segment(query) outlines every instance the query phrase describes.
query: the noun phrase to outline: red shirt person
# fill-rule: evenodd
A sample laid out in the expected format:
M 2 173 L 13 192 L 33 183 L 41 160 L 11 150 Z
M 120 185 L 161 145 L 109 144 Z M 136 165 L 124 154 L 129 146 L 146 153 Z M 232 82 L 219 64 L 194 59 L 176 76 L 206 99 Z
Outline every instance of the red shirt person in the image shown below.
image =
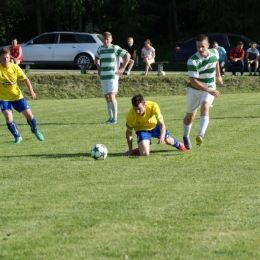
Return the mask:
M 242 77 L 243 76 L 244 70 L 244 58 L 245 52 L 243 48 L 243 42 L 239 41 L 238 43 L 237 41 L 237 46 L 235 48 L 231 49 L 229 59 L 230 57 L 229 64 L 229 65 L 232 71 L 232 76 L 236 76 L 236 72 L 234 67 L 237 63 L 240 67 L 240 72 Z
M 20 45 L 18 45 L 18 42 L 16 38 L 12 39 L 12 44 L 9 48 L 11 56 L 10 59 L 10 61 L 16 64 L 20 64 L 23 61 L 22 56 L 22 49 Z

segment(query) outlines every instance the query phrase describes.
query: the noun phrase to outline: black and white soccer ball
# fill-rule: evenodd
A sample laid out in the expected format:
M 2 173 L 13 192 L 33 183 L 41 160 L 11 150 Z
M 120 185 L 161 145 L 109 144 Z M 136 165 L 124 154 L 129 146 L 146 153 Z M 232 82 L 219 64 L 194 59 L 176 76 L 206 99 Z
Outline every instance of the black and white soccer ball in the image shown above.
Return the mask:
M 96 160 L 103 160 L 107 157 L 108 153 L 108 150 L 106 146 L 102 144 L 96 144 L 94 145 L 93 145 L 90 151 L 91 153 L 91 157 L 95 159 Z

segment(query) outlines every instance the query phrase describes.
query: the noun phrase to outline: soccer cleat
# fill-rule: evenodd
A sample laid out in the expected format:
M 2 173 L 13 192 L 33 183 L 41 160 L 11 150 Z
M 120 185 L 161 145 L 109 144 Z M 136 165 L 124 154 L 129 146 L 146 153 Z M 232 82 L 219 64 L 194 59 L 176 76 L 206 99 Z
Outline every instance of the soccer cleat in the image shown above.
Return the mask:
M 197 145 L 199 145 L 200 146 L 203 142 L 204 136 L 203 135 L 199 135 L 196 137 Z
M 252 76 L 252 73 L 250 71 L 249 76 Z
M 16 144 L 20 144 L 22 140 L 22 137 L 15 137 L 15 139 L 14 143 Z
M 35 133 L 33 133 L 39 141 L 44 141 L 44 136 L 38 131 Z
M 111 123 L 111 119 L 110 119 L 106 121 L 105 120 L 105 124 L 110 124 Z
M 131 74 L 127 71 L 126 71 L 122 74 L 126 75 L 130 75 Z
M 184 144 L 183 143 L 178 143 L 180 144 L 178 149 L 177 147 L 178 150 L 183 151 L 187 151 L 187 150 Z
M 190 140 L 190 138 L 188 137 L 183 137 L 183 139 L 184 145 L 187 150 L 190 150 L 192 147 Z
M 110 124 L 117 124 L 117 120 L 113 118 L 110 122 Z

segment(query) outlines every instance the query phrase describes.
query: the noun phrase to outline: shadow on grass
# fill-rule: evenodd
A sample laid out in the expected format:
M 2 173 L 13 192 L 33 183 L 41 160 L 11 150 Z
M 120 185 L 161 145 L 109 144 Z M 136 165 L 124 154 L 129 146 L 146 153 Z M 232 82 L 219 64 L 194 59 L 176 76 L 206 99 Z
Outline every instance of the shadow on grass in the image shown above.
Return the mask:
M 46 158 L 68 158 L 87 157 L 91 157 L 90 154 L 91 153 L 78 153 L 70 154 L 66 153 L 64 154 L 36 154 L 18 155 L 0 155 L 0 158 L 24 158 L 28 157 Z M 182 153 L 181 151 L 175 150 L 160 150 L 156 151 L 150 151 L 150 154 L 164 153 L 175 152 L 175 153 L 177 152 L 180 154 L 173 154 L 176 155 L 181 155 Z M 110 153 L 109 152 L 108 157 L 127 157 L 122 155 L 123 153 L 119 152 L 121 153 Z M 132 159 L 136 158 L 138 158 L 141 156 L 133 155 L 131 156 L 127 156 Z

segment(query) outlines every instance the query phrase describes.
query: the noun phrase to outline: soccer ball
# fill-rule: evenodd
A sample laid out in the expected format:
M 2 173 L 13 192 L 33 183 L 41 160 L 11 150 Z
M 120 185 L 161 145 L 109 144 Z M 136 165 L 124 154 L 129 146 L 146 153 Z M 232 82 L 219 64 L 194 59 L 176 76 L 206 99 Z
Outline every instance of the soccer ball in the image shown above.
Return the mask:
M 159 76 L 165 76 L 166 73 L 164 71 L 160 71 Z
M 91 157 L 95 159 L 96 160 L 103 160 L 107 157 L 108 153 L 108 151 L 105 145 L 101 144 L 96 144 L 94 145 L 93 145 L 90 151 L 91 153 Z

